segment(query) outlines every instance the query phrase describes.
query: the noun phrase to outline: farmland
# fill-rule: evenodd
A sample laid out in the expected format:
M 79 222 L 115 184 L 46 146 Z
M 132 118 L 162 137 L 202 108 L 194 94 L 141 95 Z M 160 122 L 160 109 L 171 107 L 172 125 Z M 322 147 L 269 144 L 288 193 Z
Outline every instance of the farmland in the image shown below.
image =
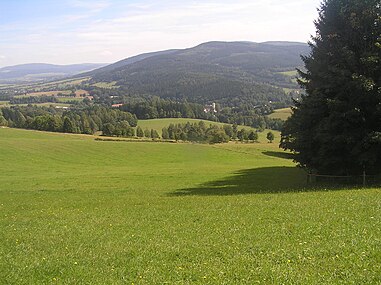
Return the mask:
M 98 142 L 91 136 L 47 133 L 4 128 L 0 130 L 0 160 L 2 164 L 0 179 L 0 284 L 381 284 L 381 194 L 379 189 L 307 188 L 304 173 L 295 167 L 287 154 L 279 151 L 276 144 L 265 143 L 247 144 L 233 143 L 219 145 Z
M 269 117 L 273 119 L 277 119 L 286 120 L 291 116 L 292 112 L 291 108 L 281 108 L 283 109 L 278 109 L 273 112 L 275 113 L 270 114 Z
M 162 130 L 164 127 L 168 127 L 171 123 L 176 124 L 185 124 L 188 122 L 193 123 L 197 123 L 201 121 L 203 121 L 207 127 L 211 124 L 221 127 L 225 125 L 224 123 L 208 121 L 208 120 L 193 119 L 183 118 L 177 118 L 175 119 L 171 118 L 167 118 L 165 119 L 140 120 L 138 122 L 138 126 L 139 126 L 143 129 L 153 129 L 157 131 L 161 135 Z M 250 131 L 256 130 L 250 127 L 244 126 L 239 126 L 239 129 L 244 128 Z

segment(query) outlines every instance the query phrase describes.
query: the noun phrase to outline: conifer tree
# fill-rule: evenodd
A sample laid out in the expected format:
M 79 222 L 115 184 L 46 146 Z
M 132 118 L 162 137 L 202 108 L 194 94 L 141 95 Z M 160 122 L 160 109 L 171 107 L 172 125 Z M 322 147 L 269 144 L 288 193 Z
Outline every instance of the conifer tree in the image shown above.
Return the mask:
M 168 128 L 164 127 L 162 130 L 162 138 L 165 139 L 169 139 L 170 138 L 169 135 Z
M 274 138 L 275 138 L 273 133 L 272 132 L 268 132 L 266 137 L 271 144 L 274 140 Z
M 75 128 L 73 123 L 70 118 L 66 117 L 65 116 L 63 123 L 63 132 L 66 133 L 75 133 Z
M 152 137 L 151 136 L 151 131 L 147 129 L 145 129 L 144 132 L 144 136 L 148 138 Z
M 144 133 L 141 127 L 139 126 L 138 125 L 136 132 L 137 137 L 141 137 L 140 138 L 144 137 Z
M 296 105 L 292 116 L 286 123 L 282 133 L 281 147 L 296 152 L 295 160 L 303 167 L 312 172 L 323 174 L 350 175 L 360 175 L 365 169 L 368 173 L 375 174 L 381 172 L 381 33 L 380 0 L 325 0 L 322 4 L 319 11 L 319 18 L 315 23 L 317 31 L 310 44 L 311 48 L 311 54 L 302 58 L 305 64 L 305 72 L 300 71 L 300 78 L 299 82 L 305 89 L 306 93 Z

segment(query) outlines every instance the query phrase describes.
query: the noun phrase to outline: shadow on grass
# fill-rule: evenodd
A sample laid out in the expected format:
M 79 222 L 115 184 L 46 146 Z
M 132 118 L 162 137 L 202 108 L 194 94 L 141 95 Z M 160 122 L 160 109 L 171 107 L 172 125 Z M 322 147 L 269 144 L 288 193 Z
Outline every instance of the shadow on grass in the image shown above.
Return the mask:
M 291 160 L 294 159 L 294 155 L 291 153 L 284 152 L 268 151 L 263 151 L 265 152 L 261 152 L 265 155 L 278 158 L 287 159 Z
M 207 182 L 196 187 L 183 189 L 178 190 L 169 194 L 171 196 L 217 196 L 232 195 L 255 194 L 282 193 L 295 192 L 302 192 L 328 190 L 334 190 L 343 189 L 342 187 L 333 185 L 327 186 L 307 185 L 306 175 L 304 171 L 295 167 L 270 167 L 268 168 L 262 168 L 241 170 L 226 178 L 219 180 Z

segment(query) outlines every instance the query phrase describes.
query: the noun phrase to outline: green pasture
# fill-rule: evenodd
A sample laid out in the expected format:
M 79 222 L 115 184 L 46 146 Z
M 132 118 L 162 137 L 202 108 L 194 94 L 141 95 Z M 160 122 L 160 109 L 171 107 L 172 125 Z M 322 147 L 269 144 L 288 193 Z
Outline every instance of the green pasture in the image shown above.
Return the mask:
M 91 85 L 96 87 L 110 89 L 119 88 L 119 86 L 117 86 L 117 81 L 112 81 L 114 82 L 99 82 Z
M 58 97 L 57 100 L 62 103 L 64 103 L 74 101 L 79 102 L 83 101 L 84 98 L 82 97 Z
M 287 88 L 283 87 L 285 88 L 282 88 L 285 93 L 290 95 L 292 92 L 300 92 L 300 89 Z
M 276 144 L 263 143 L 247 144 L 234 143 L 215 145 L 179 143 L 108 142 L 95 141 L 93 136 L 59 134 L 3 128 L 0 132 L 0 284 L 381 284 L 381 189 L 307 188 L 305 174 L 294 166 L 289 154 L 280 152 Z
M 69 107 L 72 105 L 65 103 L 57 103 L 47 102 L 45 103 L 32 103 L 31 105 L 43 107 L 47 107 L 51 106 L 56 107 Z M 31 104 L 11 104 L 8 106 L 26 106 Z
M 32 97 L 49 96 L 56 96 L 59 94 L 67 95 L 71 94 L 71 91 L 69 90 L 64 90 L 60 91 L 56 90 L 56 91 L 37 92 L 25 93 L 27 94 L 19 95 L 15 96 L 15 98 Z
M 284 108 L 275 110 L 274 111 L 273 113 L 268 116 L 273 119 L 277 119 L 286 120 L 291 116 L 292 112 L 291 108 Z
M 298 74 L 297 70 L 289 70 L 291 71 L 280 72 L 278 73 L 283 75 L 285 76 L 292 77 L 296 77 Z
M 227 124 L 223 123 L 216 122 L 205 120 L 196 119 L 182 118 L 166 118 L 162 119 L 140 120 L 138 122 L 138 126 L 140 126 L 143 130 L 146 129 L 153 129 L 159 132 L 160 136 L 162 131 L 163 127 L 168 127 L 171 123 L 174 124 L 184 124 L 188 122 L 193 123 L 198 123 L 202 120 L 208 127 L 210 124 L 217 125 L 221 127 L 222 127 Z M 256 130 L 252 128 L 245 126 L 239 126 L 238 129 L 244 128 L 248 130 Z

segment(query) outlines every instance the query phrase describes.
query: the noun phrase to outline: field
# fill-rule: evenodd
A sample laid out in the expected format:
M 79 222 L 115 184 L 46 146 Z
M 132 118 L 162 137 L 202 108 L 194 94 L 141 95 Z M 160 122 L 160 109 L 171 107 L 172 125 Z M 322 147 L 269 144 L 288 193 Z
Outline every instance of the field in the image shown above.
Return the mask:
M 37 92 L 27 93 L 27 94 L 15 96 L 16 98 L 29 97 L 49 96 L 56 96 L 60 93 L 64 95 L 68 95 L 72 92 L 69 90 L 64 90 L 62 91 L 55 91 Z
M 111 82 L 99 82 L 91 85 L 96 87 L 110 89 L 119 88 L 119 86 L 115 85 L 118 83 L 115 81 Z
M 270 114 L 269 117 L 275 119 L 287 120 L 290 116 L 291 116 L 292 112 L 291 108 L 285 108 L 281 109 L 278 109 L 273 112 L 275 113 Z
M 69 102 L 74 101 L 78 102 L 83 101 L 84 98 L 82 97 L 58 97 L 57 100 L 62 103 L 66 103 Z
M 56 96 L 59 94 L 63 94 L 61 95 L 67 96 L 71 94 L 71 90 L 63 90 L 61 91 L 59 90 L 55 91 L 51 91 L 39 92 L 33 92 L 22 95 L 15 96 L 16 98 L 25 97 L 30 97 L 49 96 Z M 89 95 L 89 92 L 85 90 L 80 89 L 75 91 L 76 97 L 79 97 L 79 99 L 81 95 Z M 68 97 L 69 99 L 74 97 Z
M 292 77 L 296 77 L 298 74 L 299 73 L 295 70 L 289 70 L 291 71 L 280 72 L 278 73 L 283 75 L 285 76 Z
M 221 127 L 225 125 L 224 123 L 215 122 L 204 120 L 197 119 L 179 118 L 175 119 L 171 118 L 167 118 L 165 119 L 140 120 L 138 122 L 138 126 L 140 126 L 143 130 L 146 129 L 153 129 L 157 131 L 161 136 L 162 130 L 162 128 L 167 127 L 172 123 L 177 124 L 184 124 L 188 122 L 193 123 L 197 123 L 201 121 L 205 122 L 206 126 L 213 124 L 217 125 Z M 244 128 L 248 130 L 255 130 L 255 129 L 245 126 L 239 126 L 239 129 Z
M 35 103 L 31 105 L 33 105 L 43 107 L 47 107 L 51 106 L 58 107 L 69 107 L 67 108 L 71 107 L 71 105 L 66 103 L 55 103 L 48 102 L 44 103 Z M 10 105 L 13 106 L 26 106 L 29 104 L 18 104 L 16 105 Z
M 0 284 L 381 284 L 381 193 L 379 188 L 361 189 L 340 189 L 306 188 L 304 173 L 295 167 L 287 153 L 280 152 L 275 143 L 207 145 L 182 143 L 96 142 L 92 136 L 56 134 L 4 128 L 0 130 L 0 159 L 2 166 L 0 177 Z

